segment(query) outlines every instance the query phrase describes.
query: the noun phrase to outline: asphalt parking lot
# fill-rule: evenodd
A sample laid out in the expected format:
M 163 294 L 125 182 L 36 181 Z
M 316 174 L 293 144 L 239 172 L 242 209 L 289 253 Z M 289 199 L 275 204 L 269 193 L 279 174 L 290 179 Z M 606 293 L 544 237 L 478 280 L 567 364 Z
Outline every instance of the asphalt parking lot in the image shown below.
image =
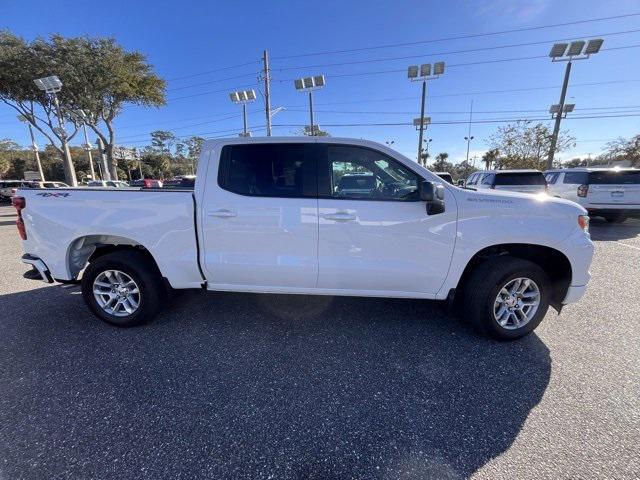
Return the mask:
M 437 303 L 424 301 L 284 296 L 190 292 L 180 296 L 156 322 L 138 329 L 113 329 L 90 315 L 76 287 L 49 286 L 22 278 L 21 252 L 11 207 L 0 207 L 0 479 L 110 478 L 403 479 L 446 478 L 637 478 L 640 474 L 640 260 L 640 221 L 634 219 L 618 226 L 592 220 L 596 252 L 588 294 L 580 303 L 566 307 L 560 316 L 551 311 L 536 333 L 518 342 L 500 343 L 477 337 Z

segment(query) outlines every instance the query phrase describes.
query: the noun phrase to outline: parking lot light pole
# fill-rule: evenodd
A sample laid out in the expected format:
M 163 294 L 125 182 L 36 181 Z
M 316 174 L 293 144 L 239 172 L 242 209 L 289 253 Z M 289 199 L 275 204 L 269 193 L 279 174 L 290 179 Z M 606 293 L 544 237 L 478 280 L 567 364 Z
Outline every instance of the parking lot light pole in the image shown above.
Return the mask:
M 244 91 L 238 91 L 230 93 L 230 98 L 233 103 L 240 104 L 242 105 L 243 123 L 243 133 L 240 134 L 241 137 L 251 137 L 251 133 L 248 129 L 247 111 L 246 106 L 247 104 L 256 100 L 256 95 L 255 90 L 248 90 Z
M 433 75 L 431 64 L 413 65 L 408 67 L 407 76 L 410 81 L 422 81 L 421 109 L 419 127 L 418 149 L 417 158 L 418 164 L 422 164 L 423 135 L 425 126 L 425 108 L 427 88 L 427 80 L 436 79 L 444 73 L 445 63 L 443 62 L 436 62 L 433 66 Z
M 558 114 L 555 117 L 554 127 L 550 142 L 550 146 L 547 161 L 547 169 L 553 168 L 553 162 L 562 118 L 564 118 L 565 106 L 565 100 L 573 61 L 588 59 L 591 55 L 599 52 L 603 43 L 603 39 L 591 39 L 586 42 L 581 40 L 569 43 L 557 43 L 552 46 L 549 55 L 553 62 L 567 61 L 559 104 Z
M 34 82 L 38 88 L 51 96 L 56 112 L 58 120 L 58 127 L 54 130 L 61 140 L 64 159 L 64 170 L 66 183 L 72 186 L 77 186 L 77 179 L 68 143 L 67 136 L 64 124 L 64 117 L 63 117 L 57 94 L 62 88 L 62 83 L 56 75 L 42 78 L 35 79 Z
M 323 88 L 326 84 L 325 77 L 324 75 L 316 75 L 318 76 L 307 77 L 294 80 L 294 85 L 297 91 L 308 93 L 309 105 L 309 114 L 310 118 L 309 135 L 314 136 L 320 131 L 319 126 L 315 124 L 313 105 L 313 91 Z
M 32 149 L 34 153 L 37 165 L 39 176 L 41 181 L 45 181 L 45 179 L 39 154 L 39 150 L 36 142 L 32 126 L 27 117 L 23 115 L 18 115 L 18 120 L 22 122 L 27 123 L 29 131 L 32 144 Z

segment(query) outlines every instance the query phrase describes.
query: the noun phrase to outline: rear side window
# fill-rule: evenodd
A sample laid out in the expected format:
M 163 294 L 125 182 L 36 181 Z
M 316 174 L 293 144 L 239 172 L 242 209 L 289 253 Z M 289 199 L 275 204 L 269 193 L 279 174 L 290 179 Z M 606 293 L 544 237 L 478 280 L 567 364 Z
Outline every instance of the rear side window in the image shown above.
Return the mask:
M 640 170 L 634 171 L 618 171 L 613 170 L 609 171 L 605 171 L 589 172 L 589 184 L 603 184 L 607 185 L 626 184 L 640 184 Z
M 250 196 L 279 197 L 313 197 L 317 196 L 316 164 L 314 159 L 308 154 L 308 149 L 305 144 L 297 144 L 271 144 L 231 145 L 223 147 L 222 152 L 218 180 L 220 187 L 234 193 Z
M 587 172 L 566 172 L 564 176 L 563 184 L 575 184 L 580 185 L 588 183 L 588 176 Z
M 502 185 L 546 185 L 545 178 L 541 172 L 508 172 L 510 173 L 496 174 L 495 181 L 495 186 Z

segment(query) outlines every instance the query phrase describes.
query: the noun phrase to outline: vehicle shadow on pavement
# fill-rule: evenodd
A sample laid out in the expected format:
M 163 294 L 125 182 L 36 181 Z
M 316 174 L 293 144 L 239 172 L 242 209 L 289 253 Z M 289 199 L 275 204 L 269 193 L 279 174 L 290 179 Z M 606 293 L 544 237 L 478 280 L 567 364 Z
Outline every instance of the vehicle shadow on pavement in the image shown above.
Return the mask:
M 551 362 L 548 349 L 535 334 L 516 342 L 500 343 L 475 336 L 436 303 L 424 301 L 189 292 L 181 295 L 155 323 L 134 329 L 116 329 L 91 317 L 77 291 L 47 287 L 0 297 L 3 308 L 0 344 L 0 439 L 0 476 L 10 478 L 225 478 L 332 479 L 355 478 L 465 478 L 511 446 L 531 410 L 538 404 L 550 380 Z
M 592 240 L 599 241 L 612 241 L 640 237 L 640 219 L 627 219 L 624 223 L 616 224 L 611 224 L 600 218 L 592 218 L 590 221 L 590 232 Z

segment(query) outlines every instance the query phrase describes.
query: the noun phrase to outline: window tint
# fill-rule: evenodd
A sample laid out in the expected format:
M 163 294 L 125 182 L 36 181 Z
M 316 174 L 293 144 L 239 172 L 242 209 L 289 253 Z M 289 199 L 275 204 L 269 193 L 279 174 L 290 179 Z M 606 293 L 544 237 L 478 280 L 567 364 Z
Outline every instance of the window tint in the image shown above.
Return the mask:
M 546 185 L 545 178 L 541 172 L 510 172 L 508 173 L 502 173 L 496 174 L 495 185 Z
M 640 170 L 634 171 L 617 171 L 614 170 L 610 171 L 605 171 L 589 172 L 589 184 L 606 184 L 610 185 L 621 184 L 640 184 Z
M 418 200 L 417 188 L 419 176 L 398 162 L 382 153 L 375 150 L 356 146 L 327 145 L 327 155 L 330 183 L 330 196 L 336 198 L 379 200 L 412 201 Z
M 565 172 L 563 183 L 566 184 L 588 184 L 588 176 L 587 172 Z
M 222 151 L 221 164 L 218 181 L 221 187 L 229 191 L 243 195 L 275 197 L 295 197 L 316 196 L 317 190 L 314 159 L 306 158 L 305 153 L 307 149 L 305 144 L 254 144 L 225 146 Z
M 442 174 L 437 174 L 438 176 L 439 177 L 449 183 L 452 184 L 454 183 L 451 174 L 447 173 L 440 173 Z
M 552 172 L 545 174 L 545 180 L 546 180 L 548 184 L 555 184 L 560 174 L 559 172 Z
M 485 174 L 482 178 L 482 182 L 481 180 L 482 185 L 489 185 L 489 186 L 493 184 L 493 179 L 494 181 L 495 175 L 493 174 Z

